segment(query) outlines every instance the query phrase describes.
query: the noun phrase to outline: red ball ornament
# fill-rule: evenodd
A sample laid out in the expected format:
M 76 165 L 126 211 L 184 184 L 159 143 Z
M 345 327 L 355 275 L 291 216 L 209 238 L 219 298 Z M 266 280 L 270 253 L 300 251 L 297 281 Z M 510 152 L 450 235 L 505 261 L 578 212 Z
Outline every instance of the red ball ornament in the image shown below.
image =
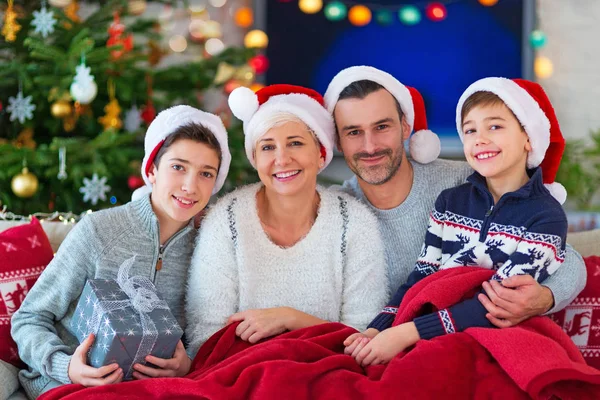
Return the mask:
M 128 179 L 127 183 L 130 190 L 134 190 L 145 185 L 145 183 L 141 176 L 137 175 L 130 175 Z
M 3 110 L 3 104 L 1 100 L 0 102 L 0 112 L 4 111 Z
M 149 125 L 154 119 L 156 116 L 157 112 L 152 103 L 148 102 L 148 103 L 140 114 L 141 117 L 144 122 Z
M 265 73 L 268 69 L 270 64 L 268 58 L 264 55 L 257 55 L 249 60 L 248 63 L 254 70 L 256 74 L 261 74 Z
M 437 2 L 433 2 L 428 4 L 425 11 L 428 18 L 434 22 L 438 22 L 444 20 L 447 16 L 447 10 L 443 3 Z

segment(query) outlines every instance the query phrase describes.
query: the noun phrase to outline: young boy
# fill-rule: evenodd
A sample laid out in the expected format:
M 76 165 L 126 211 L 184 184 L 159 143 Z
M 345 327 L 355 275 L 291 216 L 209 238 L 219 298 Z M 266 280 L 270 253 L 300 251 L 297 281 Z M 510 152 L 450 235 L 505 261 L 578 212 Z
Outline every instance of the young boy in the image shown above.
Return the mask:
M 29 398 L 35 398 L 44 392 L 62 384 L 79 383 L 85 386 L 97 386 L 121 381 L 124 373 L 116 364 L 95 368 L 87 365 L 86 355 L 95 340 L 92 334 L 80 345 L 70 329 L 70 321 L 87 279 L 115 279 L 121 263 L 137 254 L 130 275 L 147 276 L 153 281 L 160 295 L 168 304 L 179 325 L 185 330 L 184 309 L 185 285 L 197 230 L 194 226 L 194 217 L 206 207 L 211 195 L 219 191 L 227 175 L 231 159 L 227 142 L 227 133 L 220 119 L 216 116 L 188 106 L 175 106 L 160 113 L 150 125 L 145 138 L 145 155 L 142 165 L 142 175 L 152 192 L 122 206 L 93 213 L 81 220 L 64 241 L 56 255 L 28 294 L 21 307 L 13 316 L 11 333 L 19 348 L 20 357 L 30 368 L 20 371 L 19 378 Z M 148 356 L 146 360 L 159 368 L 135 365 L 135 379 L 159 376 L 184 376 L 189 370 L 191 363 L 180 341 L 172 359 L 166 360 Z
M 465 157 L 475 172 L 468 179 L 468 183 L 442 191 L 429 218 L 429 225 L 420 257 L 406 284 L 401 286 L 388 305 L 371 323 L 365 332 L 352 335 L 345 340 L 346 354 L 351 354 L 360 365 L 371 365 L 389 362 L 396 355 L 419 340 L 461 331 L 471 327 L 493 327 L 486 317 L 487 312 L 476 296 L 453 306 L 391 328 L 401 302 L 408 289 L 425 277 L 441 269 L 463 266 L 476 266 L 497 270 L 492 280 L 501 280 L 517 274 L 529 274 L 541 283 L 560 266 L 564 259 L 567 220 L 561 205 L 567 197 L 561 184 L 553 183 L 564 148 L 564 142 L 552 105 L 540 85 L 529 81 L 500 78 L 486 78 L 473 83 L 460 98 L 457 108 L 457 129 L 464 146 Z

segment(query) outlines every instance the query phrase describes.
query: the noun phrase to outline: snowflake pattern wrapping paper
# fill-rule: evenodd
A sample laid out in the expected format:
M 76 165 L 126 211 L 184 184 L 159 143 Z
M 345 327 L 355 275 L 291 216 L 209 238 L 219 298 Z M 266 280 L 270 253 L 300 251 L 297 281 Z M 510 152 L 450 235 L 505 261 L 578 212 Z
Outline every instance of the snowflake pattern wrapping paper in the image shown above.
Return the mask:
M 20 90 L 16 97 L 9 97 L 9 105 L 6 110 L 10 113 L 10 121 L 18 120 L 22 124 L 27 120 L 33 119 L 33 112 L 36 108 L 35 104 L 31 104 L 32 96 L 23 97 L 23 94 Z
M 71 322 L 71 330 L 81 343 L 91 332 L 94 313 L 102 315 L 96 334 L 96 338 L 88 356 L 89 364 L 96 368 L 118 362 L 124 373 L 124 380 L 132 379 L 132 365 L 141 343 L 144 338 L 140 313 L 131 307 L 109 311 L 115 303 L 131 300 L 115 280 L 94 279 L 87 282 L 80 298 Z M 149 354 L 160 358 L 167 359 L 172 358 L 177 344 L 183 335 L 183 331 L 169 309 L 156 309 L 146 313 L 154 323 L 157 335 L 152 350 Z
M 107 177 L 98 178 L 98 174 L 94 173 L 91 179 L 87 178 L 83 178 L 84 186 L 79 189 L 80 193 L 84 194 L 83 201 L 86 202 L 90 201 L 92 205 L 96 205 L 99 200 L 106 201 L 106 194 L 111 188 L 106 183 Z

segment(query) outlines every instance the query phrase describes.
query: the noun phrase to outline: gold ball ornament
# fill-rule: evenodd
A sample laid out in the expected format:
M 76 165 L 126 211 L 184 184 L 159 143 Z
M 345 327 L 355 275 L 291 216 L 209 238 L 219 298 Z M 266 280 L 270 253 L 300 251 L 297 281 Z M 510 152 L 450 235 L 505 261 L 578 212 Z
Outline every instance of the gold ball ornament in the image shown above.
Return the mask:
M 48 2 L 51 6 L 59 8 L 63 8 L 66 7 L 71 4 L 72 0 L 49 0 Z
M 147 7 L 147 3 L 146 0 L 130 0 L 128 3 L 128 10 L 130 14 L 138 16 L 144 13 Z
M 52 104 L 51 107 L 51 114 L 56 118 L 63 118 L 69 115 L 72 111 L 72 108 L 71 103 L 65 100 L 58 100 Z
M 24 167 L 20 173 L 14 176 L 11 182 L 11 187 L 15 195 L 21 198 L 28 198 L 33 196 L 37 192 L 38 186 L 38 180 L 35 175 L 28 171 L 28 168 Z

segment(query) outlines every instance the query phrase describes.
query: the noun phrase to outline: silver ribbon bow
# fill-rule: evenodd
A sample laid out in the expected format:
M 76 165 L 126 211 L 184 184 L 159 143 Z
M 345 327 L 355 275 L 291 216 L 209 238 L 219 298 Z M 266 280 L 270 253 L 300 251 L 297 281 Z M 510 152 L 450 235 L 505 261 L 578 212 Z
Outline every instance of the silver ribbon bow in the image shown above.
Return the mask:
M 110 312 L 131 307 L 137 311 L 140 317 L 142 329 L 142 338 L 135 356 L 125 376 L 130 377 L 133 372 L 133 366 L 134 364 L 143 362 L 145 357 L 152 351 L 158 337 L 158 332 L 154 323 L 148 314 L 155 309 L 170 309 L 165 301 L 160 299 L 156 293 L 156 289 L 152 282 L 147 277 L 137 276 L 129 277 L 130 268 L 134 264 L 136 256 L 135 255 L 121 264 L 116 281 L 125 294 L 130 298 L 126 300 L 112 301 L 100 300 L 93 306 L 94 310 L 90 322 L 90 330 L 88 334 L 92 333 L 96 336 L 100 327 L 103 317 Z

